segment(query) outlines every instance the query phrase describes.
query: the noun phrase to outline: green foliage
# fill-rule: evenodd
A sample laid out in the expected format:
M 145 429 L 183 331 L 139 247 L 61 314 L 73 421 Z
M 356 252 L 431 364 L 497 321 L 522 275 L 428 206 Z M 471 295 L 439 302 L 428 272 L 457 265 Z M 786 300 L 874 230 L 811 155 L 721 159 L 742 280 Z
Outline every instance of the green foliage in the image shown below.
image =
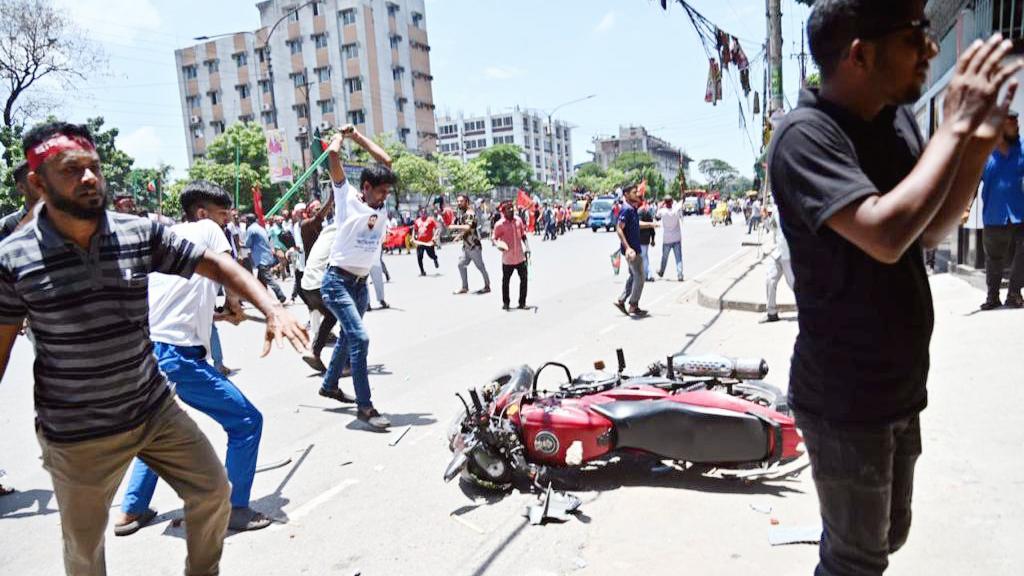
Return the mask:
M 403 156 L 411 154 L 405 146 L 392 135 L 389 132 L 376 135 L 372 140 L 379 145 L 388 153 L 391 158 L 393 163 Z M 356 164 L 367 165 L 373 163 L 373 159 L 368 152 L 359 146 L 349 142 L 347 145 L 349 149 L 348 157 L 348 161 Z M 326 134 L 321 137 L 329 142 L 332 134 Z
M 456 158 L 449 156 L 441 156 L 435 159 L 441 176 L 452 193 L 459 194 L 464 193 L 470 196 L 478 196 L 489 192 L 493 187 L 488 179 L 484 162 L 477 159 L 464 163 Z
M 255 169 L 267 166 L 268 160 L 265 136 L 262 128 L 259 124 L 252 122 L 243 123 L 239 122 L 230 126 L 213 140 L 208 147 L 206 153 L 206 159 L 214 163 L 235 165 L 237 150 L 239 162 L 247 164 Z
M 743 176 L 739 176 L 726 184 L 722 190 L 722 194 L 725 196 L 733 196 L 740 197 L 744 196 L 747 192 L 753 188 L 753 184 L 752 180 Z
M 96 144 L 96 149 L 101 161 L 103 174 L 107 184 L 108 191 L 113 195 L 130 193 L 129 178 L 134 163 L 134 159 L 121 150 L 117 149 L 115 140 L 119 133 L 118 128 L 103 129 L 105 122 L 102 117 L 88 118 L 86 122 Z
M 180 201 L 180 195 L 188 180 L 180 179 L 166 186 L 164 190 L 163 213 L 164 214 L 178 218 L 183 217 Z
M 739 172 L 733 167 L 725 161 L 718 159 L 707 159 L 699 162 L 698 166 L 701 173 L 707 177 L 710 191 L 723 191 L 728 184 L 739 177 Z
M 575 176 L 582 177 L 593 177 L 602 178 L 606 176 L 606 172 L 600 165 L 595 162 L 586 162 L 577 169 Z
M 398 189 L 402 192 L 417 192 L 429 196 L 433 196 L 443 193 L 443 188 L 440 182 L 441 173 L 436 163 L 412 154 L 403 154 L 393 162 L 393 169 L 399 179 Z
M 254 185 L 260 185 L 264 196 L 263 204 L 265 209 L 269 209 L 280 193 L 272 189 L 269 183 L 268 169 L 265 165 L 259 171 L 248 164 L 239 164 L 239 193 L 241 209 L 251 205 L 251 190 Z M 220 164 L 204 159 L 195 162 L 189 170 L 188 176 L 189 180 L 208 180 L 222 187 L 233 196 L 235 188 L 236 170 L 234 164 Z
M 489 181 L 496 186 L 520 186 L 530 181 L 533 171 L 530 166 L 522 157 L 522 149 L 518 146 L 511 144 L 495 145 L 483 151 L 479 156 Z
M 821 88 L 821 80 L 820 73 L 815 72 L 808 75 L 806 79 L 806 88 Z
M 610 168 L 615 168 L 624 172 L 628 173 L 632 171 L 647 168 L 652 168 L 656 166 L 656 162 L 650 154 L 643 152 L 624 152 L 610 165 Z
M 664 177 L 654 166 L 643 166 L 630 171 L 627 175 L 627 180 L 633 183 L 638 183 L 644 180 L 647 182 L 647 198 L 659 198 L 665 196 L 666 185 Z
M 137 207 L 153 212 L 160 210 L 165 214 L 176 216 L 177 211 L 169 211 L 167 205 L 166 190 L 171 169 L 169 165 L 162 165 L 157 168 L 140 168 L 132 169 L 127 178 L 127 192 L 133 196 Z M 152 181 L 158 189 L 151 193 L 147 188 Z M 158 194 L 162 191 L 164 192 L 164 201 L 162 208 Z
M 208 180 L 222 187 L 234 198 L 236 187 L 236 153 L 239 161 L 237 172 L 239 203 L 239 211 L 245 211 L 251 208 L 252 201 L 251 188 L 258 184 L 263 192 L 263 204 L 265 209 L 269 209 L 280 196 L 282 190 L 271 186 L 265 136 L 261 125 L 252 122 L 244 123 L 239 122 L 231 125 L 211 142 L 207 148 L 206 157 L 193 164 L 188 173 L 188 180 Z
M 21 144 L 23 132 L 23 126 L 19 125 L 0 127 L 0 145 L 4 147 L 3 161 L 0 165 L 0 173 L 2 177 L 0 181 L 0 213 L 5 215 L 15 211 L 22 206 L 23 201 L 15 191 L 13 173 L 13 166 L 20 162 L 24 157 Z

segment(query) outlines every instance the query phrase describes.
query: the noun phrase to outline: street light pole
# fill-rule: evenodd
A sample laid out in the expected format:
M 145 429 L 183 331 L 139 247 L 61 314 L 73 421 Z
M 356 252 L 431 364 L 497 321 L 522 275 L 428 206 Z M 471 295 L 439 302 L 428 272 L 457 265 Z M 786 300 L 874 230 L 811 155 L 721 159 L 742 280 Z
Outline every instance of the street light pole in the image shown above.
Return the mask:
M 552 157 L 557 161 L 557 157 L 554 127 L 553 124 L 553 116 L 555 112 L 564 107 L 591 99 L 596 97 L 596 94 L 592 94 L 587 96 L 567 102 L 561 104 L 552 109 L 547 115 Z M 564 192 L 565 182 L 565 170 L 559 170 L 562 174 L 561 182 L 563 191 Z M 558 180 L 556 175 L 555 183 L 558 184 Z M 561 168 L 560 163 L 559 164 L 559 168 Z

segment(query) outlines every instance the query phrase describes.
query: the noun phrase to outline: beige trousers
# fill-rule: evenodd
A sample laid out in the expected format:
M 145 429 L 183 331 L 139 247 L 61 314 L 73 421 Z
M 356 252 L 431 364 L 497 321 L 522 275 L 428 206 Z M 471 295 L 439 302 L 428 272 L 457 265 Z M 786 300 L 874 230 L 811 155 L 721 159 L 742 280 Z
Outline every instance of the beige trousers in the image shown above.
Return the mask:
M 187 550 L 185 574 L 189 576 L 211 576 L 219 573 L 219 563 L 230 513 L 230 488 L 224 468 L 207 439 L 172 396 L 157 411 L 148 422 L 130 431 L 98 439 L 72 443 L 53 443 L 38 435 L 44 466 L 51 476 L 60 513 L 63 537 L 65 570 L 68 576 L 106 576 L 104 537 L 112 501 L 132 459 L 138 456 L 175 490 L 184 502 Z

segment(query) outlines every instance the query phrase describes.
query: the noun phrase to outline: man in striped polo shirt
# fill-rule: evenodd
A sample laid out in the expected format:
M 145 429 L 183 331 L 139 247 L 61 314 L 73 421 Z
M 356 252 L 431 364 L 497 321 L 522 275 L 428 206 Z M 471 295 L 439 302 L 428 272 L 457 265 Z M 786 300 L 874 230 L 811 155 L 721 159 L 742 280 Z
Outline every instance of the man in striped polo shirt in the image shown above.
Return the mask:
M 104 534 L 111 502 L 132 458 L 138 456 L 170 484 L 184 501 L 188 552 L 186 575 L 217 574 L 230 509 L 228 484 L 223 466 L 204 435 L 180 408 L 157 365 L 149 335 L 147 291 L 150 272 L 190 276 L 197 271 L 254 303 L 267 316 L 266 355 L 273 340 L 289 339 L 298 350 L 309 342 L 301 326 L 271 299 L 259 283 L 228 256 L 199 249 L 148 219 L 108 212 L 106 186 L 93 140 L 86 127 L 53 121 L 30 130 L 23 143 L 29 167 L 28 184 L 45 202 L 35 218 L 0 244 L 0 378 L 6 370 L 11 348 L 24 319 L 28 317 L 35 333 L 35 390 L 36 426 L 44 466 L 51 475 L 61 517 L 67 575 L 105 575 Z

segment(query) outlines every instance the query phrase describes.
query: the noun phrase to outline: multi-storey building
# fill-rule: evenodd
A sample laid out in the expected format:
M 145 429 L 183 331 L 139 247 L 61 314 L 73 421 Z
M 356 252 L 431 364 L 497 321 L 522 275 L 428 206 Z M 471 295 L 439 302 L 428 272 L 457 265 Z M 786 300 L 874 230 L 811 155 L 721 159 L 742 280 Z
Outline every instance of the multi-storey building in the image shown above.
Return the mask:
M 1024 0 L 931 0 L 925 9 L 933 31 L 939 40 L 940 52 L 932 61 L 928 84 L 925 92 L 913 107 L 919 126 L 926 138 L 932 135 L 942 120 L 942 109 L 945 93 L 954 73 L 955 63 L 964 50 L 977 39 L 984 39 L 997 32 L 1014 41 L 1014 53 L 1018 56 L 1024 52 Z M 980 223 L 972 218 L 967 226 L 962 228 L 940 248 L 938 257 L 940 268 L 947 257 L 951 269 L 966 272 L 984 268 L 984 250 Z M 1018 93 L 1012 109 L 1024 113 L 1024 94 Z M 1018 73 L 1018 80 L 1024 83 L 1024 73 Z
M 491 146 L 502 144 L 513 144 L 522 148 L 522 158 L 534 169 L 534 178 L 557 190 L 563 187 L 572 174 L 572 161 L 571 126 L 560 120 L 552 120 L 554 135 L 546 117 L 536 111 L 517 108 L 508 111 L 478 116 L 466 116 L 461 113 L 456 117 L 444 116 L 436 119 L 438 135 L 438 153 L 460 157 L 464 162 L 474 158 Z
M 606 170 L 621 154 L 628 152 L 644 152 L 650 155 L 655 161 L 658 170 L 665 179 L 666 183 L 670 182 L 676 177 L 681 164 L 686 171 L 692 159 L 668 142 L 651 134 L 642 126 L 620 126 L 618 136 L 598 137 L 594 138 L 594 161 Z
M 423 0 L 327 0 L 302 2 L 298 0 L 267 0 L 258 2 L 261 29 L 218 37 L 175 52 L 190 162 L 204 155 L 207 144 L 234 122 L 247 121 L 282 130 L 289 143 L 289 153 L 295 163 L 308 165 L 310 140 L 314 133 L 350 122 L 367 135 L 391 134 L 410 149 L 434 153 L 436 146 L 431 70 Z

